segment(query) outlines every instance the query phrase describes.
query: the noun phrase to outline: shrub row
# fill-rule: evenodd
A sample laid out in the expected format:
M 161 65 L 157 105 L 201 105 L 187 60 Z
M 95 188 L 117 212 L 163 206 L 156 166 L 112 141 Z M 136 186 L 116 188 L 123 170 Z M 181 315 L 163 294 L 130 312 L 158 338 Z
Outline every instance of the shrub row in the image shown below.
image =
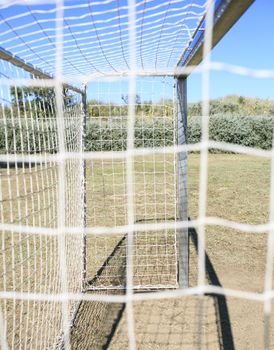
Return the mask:
M 0 152 L 5 154 L 6 148 L 9 153 L 19 153 L 22 151 L 25 153 L 36 153 L 41 152 L 50 151 L 56 147 L 57 134 L 56 133 L 56 125 L 45 125 L 37 120 L 31 121 L 30 120 L 26 121 L 24 119 L 20 120 L 17 119 L 13 121 L 7 120 L 5 124 L 2 120 L 0 123 Z
M 22 118 L 20 121 L 18 118 L 13 120 L 0 121 L 0 153 L 6 153 L 7 149 L 9 153 L 30 153 L 30 154 L 47 152 L 48 153 L 56 153 L 58 148 L 58 137 L 56 120 L 52 120 L 26 119 Z M 72 122 L 68 122 L 65 126 L 67 138 L 67 142 L 68 149 L 73 149 L 75 141 L 74 139 L 77 135 L 79 127 Z
M 272 143 L 274 124 L 274 118 L 266 116 L 249 117 L 230 115 L 215 115 L 210 117 L 209 126 L 209 136 L 211 140 L 224 142 L 263 149 L 271 149 Z M 87 151 L 108 150 L 124 150 L 126 147 L 126 140 L 127 134 L 126 125 L 110 125 L 106 123 L 104 126 L 94 123 L 89 123 L 87 130 Z M 172 145 L 174 136 L 173 123 L 172 119 L 165 119 L 165 122 L 159 120 L 155 121 L 151 120 L 146 121 L 143 125 L 137 122 L 135 129 L 135 147 L 159 147 Z M 201 117 L 191 117 L 188 121 L 188 144 L 200 142 L 201 138 Z
M 95 121 L 91 121 L 87 124 L 86 145 L 87 151 L 108 151 L 112 150 L 116 151 L 125 150 L 127 143 L 127 128 L 126 119 L 118 120 L 116 122 L 112 123 L 105 122 L 104 124 Z M 156 119 L 151 118 L 143 122 L 141 120 L 137 120 L 135 124 L 134 136 L 135 138 L 135 148 L 144 147 L 160 147 L 173 145 L 175 136 L 174 125 L 172 119 L 163 118 L 165 119 L 158 118 Z
M 266 116 L 249 117 L 230 115 L 215 115 L 210 117 L 209 124 L 209 138 L 215 141 L 219 141 L 252 147 L 263 149 L 271 149 L 272 145 L 274 122 L 274 118 Z M 201 137 L 201 117 L 193 117 L 189 119 L 188 130 L 188 143 L 196 143 L 200 141 Z
M 209 135 L 212 140 L 225 142 L 264 149 L 271 149 L 274 125 L 274 118 L 265 116 L 259 117 L 248 117 L 229 115 L 215 115 L 210 117 L 209 128 Z M 9 122 L 4 125 L 3 121 L 0 121 L 0 152 L 5 154 L 6 146 L 6 139 L 8 142 L 8 149 L 10 153 L 30 150 L 31 153 L 38 152 L 49 152 L 54 153 L 57 149 L 57 138 L 56 123 L 50 125 L 35 121 L 35 124 L 27 125 L 19 122 L 13 123 Z M 127 139 L 127 130 L 126 119 L 111 121 L 99 121 L 96 119 L 90 119 L 87 124 L 86 136 L 87 142 L 87 151 L 108 151 L 113 150 L 118 151 L 126 149 Z M 136 120 L 135 129 L 135 147 L 159 147 L 168 146 L 173 144 L 175 135 L 174 130 L 174 124 L 171 119 L 151 118 L 145 121 Z M 190 144 L 199 142 L 201 138 L 201 117 L 190 117 L 188 123 L 188 142 Z M 69 129 L 70 141 L 72 133 L 77 136 L 77 125 L 69 125 Z

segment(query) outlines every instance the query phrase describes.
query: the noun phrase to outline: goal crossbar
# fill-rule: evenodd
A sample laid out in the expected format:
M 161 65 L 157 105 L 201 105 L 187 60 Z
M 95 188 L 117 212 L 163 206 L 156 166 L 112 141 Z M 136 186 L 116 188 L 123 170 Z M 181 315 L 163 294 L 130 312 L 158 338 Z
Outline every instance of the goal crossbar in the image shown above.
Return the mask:
M 39 68 L 35 67 L 30 63 L 27 62 L 21 58 L 15 55 L 1 47 L 0 48 L 0 59 L 9 62 L 15 66 L 21 68 L 27 72 L 40 79 L 54 79 L 54 76 L 49 74 L 45 72 Z M 80 94 L 83 95 L 85 94 L 85 90 L 83 90 L 75 86 L 71 85 L 67 83 L 63 83 L 63 87 Z
M 212 31 L 212 43 L 211 50 L 215 47 L 223 37 L 239 19 L 246 11 L 252 4 L 255 0 L 248 0 L 244 1 L 232 0 L 228 1 L 226 0 L 219 0 L 215 2 L 214 19 Z M 204 58 L 203 53 L 203 49 L 204 37 L 206 13 L 201 20 L 187 46 L 183 52 L 177 64 L 177 67 L 187 67 L 189 66 L 194 68 L 198 66 Z M 182 75 L 187 77 L 191 72 L 192 68 Z

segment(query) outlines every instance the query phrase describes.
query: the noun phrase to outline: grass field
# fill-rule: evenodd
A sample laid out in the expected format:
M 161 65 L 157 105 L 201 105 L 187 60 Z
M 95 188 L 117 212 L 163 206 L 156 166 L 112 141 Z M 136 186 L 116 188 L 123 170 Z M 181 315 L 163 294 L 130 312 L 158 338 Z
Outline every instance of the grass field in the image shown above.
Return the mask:
M 223 154 L 210 154 L 209 159 L 207 215 L 220 217 L 239 222 L 257 224 L 267 222 L 269 213 L 270 161 L 250 156 Z M 223 227 L 211 226 L 206 229 L 206 251 L 222 286 L 246 291 L 263 292 L 265 267 L 267 235 L 245 233 Z M 137 345 L 139 349 L 165 349 L 194 348 L 197 340 L 196 321 L 197 300 L 194 297 L 135 304 Z M 57 251 L 57 243 L 55 239 L 27 236 L 25 241 L 21 235 L 12 237 L 4 232 L 2 236 L 2 247 L 1 260 L 6 259 L 6 271 L 1 270 L 2 278 L 5 274 L 5 283 L 0 289 L 15 290 L 14 280 L 18 290 L 32 290 L 34 283 L 38 292 L 48 292 L 46 282 L 54 283 L 51 291 L 58 291 L 58 267 L 55 263 Z M 159 220 L 173 220 L 176 215 L 173 158 L 168 156 L 155 158 L 137 159 L 135 167 L 136 173 L 135 181 L 137 218 L 141 222 L 153 222 Z M 107 226 L 124 224 L 126 219 L 125 164 L 111 162 L 103 164 L 88 164 L 87 179 L 88 226 L 100 225 Z M 175 256 L 174 233 L 170 232 L 150 233 L 142 232 L 138 233 L 134 249 L 136 268 L 137 283 L 142 284 L 174 282 L 175 271 L 174 256 Z M 262 304 L 235 298 L 228 298 L 227 302 L 234 342 L 237 349 L 259 349 L 263 347 L 263 309 Z M 112 329 L 112 325 L 121 307 L 90 303 L 82 306 L 82 311 L 73 333 L 73 349 L 99 349 Z M 16 205 L 14 217 L 20 222 L 20 211 L 26 213 L 26 208 L 32 209 L 30 216 L 26 216 L 27 224 L 38 223 L 39 211 L 36 202 L 47 204 L 44 200 L 56 201 L 56 173 L 53 167 L 44 180 L 42 174 L 14 176 L 14 183 L 21 188 L 19 195 L 15 190 L 16 186 L 11 190 L 20 198 L 21 208 Z M 16 317 L 11 316 L 14 305 L 12 301 L 2 305 L 8 309 L 10 330 L 16 333 L 14 342 L 19 350 L 19 338 L 26 336 L 25 344 L 26 348 L 33 337 L 37 337 L 44 327 L 49 327 L 53 320 L 50 310 L 55 310 L 47 303 L 24 303 L 16 305 Z M 88 279 L 92 279 L 109 254 L 122 236 L 88 237 L 87 252 Z M 205 349 L 216 349 L 220 347 L 214 298 L 207 297 L 206 305 L 203 345 Z M 199 154 L 190 154 L 189 159 L 189 216 L 194 220 L 198 213 L 199 181 Z M 126 349 L 126 322 L 123 316 L 110 345 L 111 349 Z M 124 276 L 125 256 L 125 246 L 121 245 L 118 262 L 114 262 L 110 269 L 105 271 L 107 278 L 102 283 L 113 283 L 113 267 L 119 267 L 114 276 Z M 11 220 L 5 169 L 1 169 L 2 197 L 5 201 L 2 207 L 2 219 L 5 223 Z M 196 284 L 197 270 L 197 261 L 194 247 L 191 242 L 190 251 L 190 282 L 192 286 Z M 54 227 L 56 219 L 56 205 L 52 209 L 43 204 L 40 208 L 42 215 L 42 227 L 51 217 Z M 52 176 L 54 182 L 44 182 L 45 193 L 35 190 L 32 196 L 30 189 L 30 183 L 39 187 L 41 181 L 49 181 Z M 50 315 L 46 322 L 39 322 L 36 318 L 40 315 Z M 32 348 L 38 348 L 47 342 L 43 343 L 36 341 Z M 48 259 L 47 269 L 43 271 L 43 260 Z M 50 268 L 54 268 L 55 275 L 51 277 Z M 117 284 L 123 284 L 125 280 L 119 279 Z M 52 329 L 48 335 L 55 334 L 56 330 Z M 14 250 L 14 257 L 7 255 Z M 54 257 L 50 257 L 50 251 L 54 251 Z M 19 266 L 20 261 L 24 262 L 23 268 Z M 91 319 L 96 320 L 92 328 Z M 81 347 L 81 338 L 85 345 Z M 28 325 L 23 325 L 28 318 Z
M 209 154 L 207 215 L 219 217 L 243 223 L 256 224 L 266 223 L 269 218 L 270 168 L 270 161 L 265 159 L 250 156 L 222 154 Z M 259 235 L 241 232 L 227 228 L 215 226 L 208 226 L 206 232 L 206 251 L 213 265 L 223 287 L 255 292 L 263 292 L 267 242 L 267 234 Z M 263 349 L 263 309 L 262 304 L 235 298 L 228 298 L 228 307 L 236 349 Z M 198 185 L 199 155 L 191 155 L 189 167 L 189 214 L 192 219 L 197 218 L 199 189 Z
M 270 160 L 249 156 L 228 154 L 209 154 L 207 216 L 214 216 L 242 223 L 258 224 L 267 222 L 269 213 L 270 170 Z M 267 234 L 257 235 L 238 231 L 223 227 L 209 226 L 206 231 L 206 251 L 212 263 L 220 282 L 223 287 L 255 292 L 262 292 L 264 285 Z M 197 302 L 196 298 L 182 298 L 175 301 L 168 300 L 153 302 L 135 303 L 137 345 L 141 349 L 194 349 L 197 341 Z M 227 298 L 231 329 L 236 349 L 258 349 L 263 348 L 263 304 L 235 298 Z M 227 322 L 227 318 L 218 320 L 215 300 L 207 296 L 205 309 L 202 344 L 204 349 L 222 348 L 221 342 L 225 344 L 227 350 L 233 348 L 228 339 L 221 339 L 216 324 L 220 322 Z M 199 163 L 200 159 L 198 154 L 190 154 L 189 159 L 189 216 L 193 219 L 197 218 L 198 212 L 199 184 Z M 126 349 L 127 345 L 126 334 L 126 320 L 123 316 L 109 348 L 115 350 L 119 348 Z M 191 242 L 190 247 L 190 286 L 195 286 L 197 282 L 197 260 L 195 250 Z M 147 187 L 148 196 L 153 196 L 154 191 L 152 187 Z M 153 215 L 155 211 L 147 212 Z
M 158 156 L 136 157 L 134 167 L 135 171 L 134 182 L 136 223 L 150 223 L 167 220 L 175 221 L 176 213 L 176 173 L 173 155 Z M 122 161 L 107 160 L 87 163 L 87 226 L 102 226 L 113 227 L 127 224 L 127 199 L 126 176 L 126 162 Z M 176 286 L 177 282 L 176 271 L 176 249 L 175 230 L 163 230 L 156 232 L 150 231 L 136 232 L 133 246 L 134 262 L 134 286 Z M 93 277 L 95 266 L 97 271 L 110 254 L 123 235 L 103 235 L 96 237 L 92 236 L 87 238 L 88 266 L 87 276 Z M 97 288 L 100 284 L 104 287 L 118 284 L 123 287 L 125 285 L 119 279 L 124 279 L 124 275 L 120 276 L 117 270 L 119 264 L 125 264 L 126 251 L 125 242 L 116 254 L 122 260 L 114 259 L 110 260 L 104 271 L 104 280 L 100 279 L 96 281 Z M 112 281 L 108 276 L 114 278 L 116 273 L 118 278 Z

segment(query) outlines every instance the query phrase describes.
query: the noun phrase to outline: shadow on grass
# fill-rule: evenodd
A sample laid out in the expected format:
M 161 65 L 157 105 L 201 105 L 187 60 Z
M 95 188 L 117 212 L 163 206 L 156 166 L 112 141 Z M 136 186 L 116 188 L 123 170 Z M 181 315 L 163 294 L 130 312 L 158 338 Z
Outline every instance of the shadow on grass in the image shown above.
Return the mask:
M 207 294 L 213 296 L 216 302 L 216 309 L 218 317 L 221 341 L 220 348 L 227 350 L 234 350 L 235 348 L 231 326 L 228 308 L 225 295 Z M 210 284 L 217 286 L 222 287 L 221 283 L 219 279 L 212 263 L 209 257 L 206 252 L 205 256 L 206 262 L 206 271 Z M 195 246 L 196 252 L 198 251 L 198 235 L 195 228 L 189 228 L 189 236 L 194 246 Z
M 36 166 L 37 165 L 41 165 L 41 162 L 36 162 L 38 163 L 32 162 L 0 162 L 0 169 L 7 169 L 7 168 L 11 169 L 20 168 L 18 169 L 25 168 L 31 168 Z
M 74 350 L 100 350 L 107 350 L 123 315 L 125 308 L 125 303 L 115 303 L 91 301 L 82 301 L 79 308 L 71 330 L 71 349 Z M 101 287 L 105 283 L 108 285 L 121 285 L 126 286 L 126 275 L 125 271 L 126 263 L 126 248 L 125 239 L 125 235 L 117 244 L 111 253 L 104 262 L 93 278 L 87 281 L 87 293 L 103 295 L 119 295 L 124 294 L 125 289 L 96 290 L 97 285 Z M 88 290 L 89 286 L 95 288 L 94 290 Z
M 123 317 L 125 309 L 125 303 L 120 303 L 92 302 L 83 301 L 80 306 L 72 329 L 71 338 L 71 345 L 72 350 L 97 349 L 107 350 L 109 347 L 116 333 L 118 327 Z M 101 285 L 105 278 L 107 283 L 112 282 L 115 287 L 116 282 L 125 286 L 126 246 L 124 236 L 115 247 L 110 255 L 99 270 L 94 278 L 88 281 L 88 286 L 96 286 L 97 282 Z M 226 298 L 223 295 L 209 294 L 214 300 L 214 306 L 218 323 L 218 344 L 221 350 L 233 350 L 235 349 Z M 206 253 L 206 271 L 210 284 L 222 287 L 219 279 L 212 263 Z M 196 230 L 192 228 L 189 231 L 189 237 L 197 252 L 198 246 L 198 236 Z M 123 294 L 126 290 L 112 290 L 92 291 L 92 293 L 99 294 Z M 118 282 L 114 276 L 121 276 Z M 110 266 L 112 273 L 108 274 Z M 112 275 L 113 280 L 109 281 Z M 113 270 L 115 266 L 115 274 Z

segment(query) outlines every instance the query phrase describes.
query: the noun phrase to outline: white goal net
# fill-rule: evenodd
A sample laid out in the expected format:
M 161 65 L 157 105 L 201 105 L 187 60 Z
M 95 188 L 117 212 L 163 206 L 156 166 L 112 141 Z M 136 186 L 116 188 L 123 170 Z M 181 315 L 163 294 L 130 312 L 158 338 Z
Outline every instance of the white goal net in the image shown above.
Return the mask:
M 177 217 L 177 158 L 175 153 L 166 155 L 148 154 L 138 155 L 132 158 L 134 179 L 132 183 L 134 190 L 134 220 L 136 224 L 156 223 L 162 221 L 175 222 Z M 87 227 L 105 226 L 110 229 L 127 225 L 128 216 L 127 195 L 127 180 L 126 159 L 122 157 L 118 159 L 110 154 L 110 158 L 89 160 L 86 165 L 87 185 L 86 191 L 87 201 Z M 137 150 L 147 148 L 175 146 L 177 137 L 173 95 L 173 79 L 146 78 L 138 81 L 135 102 L 134 145 Z M 110 82 L 101 81 L 91 85 L 92 98 L 89 104 L 90 116 L 87 120 L 86 133 L 86 150 L 96 152 L 125 152 L 127 148 L 128 101 L 127 100 L 128 85 L 125 81 L 113 90 Z M 133 285 L 135 289 L 160 288 L 173 288 L 177 286 L 177 261 L 176 232 L 175 228 L 152 231 L 145 228 L 135 233 L 132 251 L 134 268 L 133 277 Z M 108 288 L 125 288 L 126 250 L 126 231 L 119 235 L 92 235 L 87 237 L 87 274 L 89 289 Z M 98 275 L 100 268 L 108 258 L 103 274 Z M 113 253 L 117 257 L 110 257 L 116 247 L 120 252 Z M 171 98 L 166 98 L 168 91 Z
M 274 159 L 272 152 L 209 140 L 209 80 L 211 69 L 222 70 L 254 77 L 273 77 L 273 72 L 257 71 L 211 62 L 210 51 L 217 41 L 213 34 L 215 25 L 235 1 L 177 0 L 104 0 L 100 1 L 78 0 L 0 0 L 0 212 L 1 216 L 0 293 L 0 347 L 4 349 L 94 349 L 143 348 L 137 337 L 137 333 L 153 342 L 151 334 L 159 336 L 159 349 L 179 349 L 186 345 L 201 349 L 212 342 L 205 337 L 207 330 L 220 327 L 212 315 L 206 320 L 204 309 L 215 307 L 207 294 L 229 296 L 262 302 L 264 306 L 265 326 L 265 347 L 269 348 L 269 337 L 272 290 L 273 234 L 273 174 L 269 225 L 250 225 L 207 216 L 208 150 L 212 148 Z M 205 259 L 205 230 L 207 225 L 218 225 L 249 232 L 269 232 L 268 250 L 264 292 L 260 294 L 223 288 L 208 284 Z M 187 121 L 186 78 L 203 59 L 203 63 L 195 70 L 202 76 L 202 131 L 201 142 L 189 145 L 186 139 Z M 200 151 L 198 220 L 188 220 L 187 203 L 187 154 L 191 151 Z M 191 289 L 188 284 L 189 273 L 188 230 L 191 226 L 198 230 L 197 282 Z M 179 322 L 180 326 L 159 333 L 171 308 L 176 309 L 181 297 L 190 296 Z M 135 320 L 138 315 L 147 312 L 153 326 L 150 334 L 141 333 L 142 323 Z M 247 1 L 246 5 L 239 6 L 236 20 L 252 1 Z M 117 328 L 118 320 L 125 309 L 125 315 Z M 178 334 L 186 332 L 184 343 Z M 170 334 L 178 330 L 174 340 Z M 164 308 L 159 303 L 166 300 Z M 153 312 L 159 316 L 155 321 Z
M 1 157 L 6 156 L 1 162 L 1 223 L 2 227 L 1 264 L 1 290 L 6 292 L 39 293 L 55 294 L 81 291 L 83 287 L 83 256 L 84 252 L 83 231 L 72 235 L 65 232 L 65 227 L 82 227 L 84 218 L 84 186 L 83 159 L 75 157 L 68 159 L 50 159 L 46 157 L 57 156 L 63 146 L 63 152 L 82 152 L 83 116 L 80 95 L 65 89 L 61 93 L 62 115 L 58 115 L 54 88 L 18 85 L 4 85 L 1 89 L 2 108 L 1 113 Z M 1 317 L 5 322 L 2 329 L 11 348 L 28 348 L 30 345 L 35 348 L 48 348 L 61 337 L 60 327 L 62 316 L 62 303 L 43 302 L 32 300 L 18 300 L 13 298 L 1 300 Z M 23 78 L 35 81 L 35 77 L 5 61 L 1 61 L 1 76 L 9 79 L 12 84 L 13 80 Z M 76 305 L 75 301 L 68 301 L 65 306 L 68 318 L 72 317 Z M 38 231 L 44 228 L 48 230 L 46 234 Z M 57 130 L 62 127 L 62 134 Z M 61 118 L 61 125 L 57 119 Z

